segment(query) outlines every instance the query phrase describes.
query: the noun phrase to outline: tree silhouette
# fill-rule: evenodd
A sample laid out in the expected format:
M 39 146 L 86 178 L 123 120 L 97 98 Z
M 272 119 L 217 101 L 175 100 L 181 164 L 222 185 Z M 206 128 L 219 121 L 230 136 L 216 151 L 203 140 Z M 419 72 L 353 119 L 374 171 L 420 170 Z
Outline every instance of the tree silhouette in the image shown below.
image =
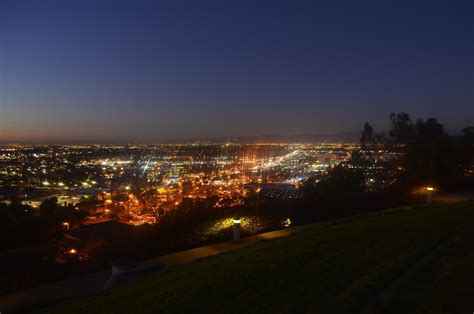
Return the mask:
M 411 142 L 415 137 L 415 128 L 408 113 L 403 112 L 398 114 L 392 113 L 390 114 L 391 128 L 389 134 L 391 138 L 395 143 L 399 143 L 404 144 Z
M 43 201 L 41 205 L 40 206 L 40 215 L 45 219 L 52 219 L 57 213 L 59 208 L 57 204 L 59 198 L 55 197 L 51 197 Z
M 433 118 L 429 118 L 425 121 L 419 118 L 414 125 L 408 114 L 404 113 L 399 114 L 391 114 L 390 118 L 392 125 L 390 132 L 393 144 L 404 144 L 404 157 L 402 161 L 403 165 L 406 170 L 406 182 L 411 185 L 424 184 L 436 184 L 441 185 L 451 183 L 460 173 L 460 151 L 454 138 L 448 135 L 445 131 L 443 125 L 439 123 L 437 119 Z
M 463 142 L 468 145 L 474 145 L 474 126 L 470 126 L 461 130 Z
M 364 183 L 364 176 L 362 171 L 358 169 L 352 169 L 342 165 L 338 165 L 329 171 L 327 176 L 319 182 L 317 182 L 313 179 L 309 179 L 303 186 L 303 195 L 308 196 L 328 196 L 342 194 L 358 193 L 363 192 L 365 188 Z
M 361 145 L 364 146 L 368 144 L 374 143 L 374 130 L 372 126 L 367 122 L 366 122 L 364 126 L 364 127 L 360 140 Z
M 461 132 L 462 152 L 462 164 L 465 169 L 470 169 L 474 168 L 474 126 L 464 128 Z

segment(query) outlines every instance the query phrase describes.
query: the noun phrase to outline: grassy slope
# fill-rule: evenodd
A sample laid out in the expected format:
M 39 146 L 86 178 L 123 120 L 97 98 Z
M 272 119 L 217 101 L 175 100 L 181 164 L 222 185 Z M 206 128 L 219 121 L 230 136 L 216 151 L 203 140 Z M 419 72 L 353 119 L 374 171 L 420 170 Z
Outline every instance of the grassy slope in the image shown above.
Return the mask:
M 285 238 L 263 242 L 249 248 L 200 260 L 179 268 L 170 269 L 142 279 L 132 284 L 109 291 L 97 296 L 81 299 L 51 310 L 60 313 L 205 313 L 308 312 L 313 313 L 374 311 L 379 312 L 413 312 L 415 305 L 420 310 L 431 312 L 442 311 L 473 311 L 474 307 L 472 295 L 474 237 L 473 239 L 474 203 L 463 204 L 421 209 L 356 220 L 342 224 L 317 228 Z M 411 276 L 406 276 L 390 295 L 386 304 L 376 305 L 377 298 L 385 287 L 409 269 L 416 269 Z M 425 265 L 416 265 L 417 261 L 428 254 L 433 255 Z M 440 249 L 433 251 L 435 247 L 447 239 L 451 240 Z

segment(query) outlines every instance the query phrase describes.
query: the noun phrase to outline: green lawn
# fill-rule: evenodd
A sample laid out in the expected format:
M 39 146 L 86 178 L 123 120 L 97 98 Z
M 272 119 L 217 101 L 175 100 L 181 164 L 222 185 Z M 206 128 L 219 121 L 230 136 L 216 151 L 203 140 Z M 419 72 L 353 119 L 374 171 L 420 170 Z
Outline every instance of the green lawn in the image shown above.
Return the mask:
M 96 296 L 80 299 L 49 310 L 54 313 L 281 313 L 405 313 L 410 312 L 445 313 L 473 313 L 474 307 L 474 203 L 462 204 L 419 209 L 354 220 L 346 223 L 315 228 L 286 238 L 262 242 L 250 248 L 203 259 L 175 269 L 170 269 L 142 279 L 132 284 L 114 289 Z M 380 298 L 382 291 L 389 291 L 384 297 Z

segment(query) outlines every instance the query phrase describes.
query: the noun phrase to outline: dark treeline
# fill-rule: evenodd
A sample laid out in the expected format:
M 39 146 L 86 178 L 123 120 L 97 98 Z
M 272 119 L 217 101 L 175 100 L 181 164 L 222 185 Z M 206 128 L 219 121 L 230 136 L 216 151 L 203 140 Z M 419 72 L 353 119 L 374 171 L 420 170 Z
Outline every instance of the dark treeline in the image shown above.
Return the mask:
M 305 195 L 310 197 L 364 192 L 364 170 L 375 163 L 372 151 L 380 149 L 400 154 L 397 157 L 380 162 L 385 170 L 397 173 L 395 184 L 401 187 L 406 191 L 418 186 L 435 186 L 445 190 L 455 187 L 472 188 L 472 170 L 474 166 L 474 127 L 467 127 L 461 130 L 459 134 L 452 136 L 447 133 L 442 125 L 435 118 L 419 119 L 413 122 L 408 113 L 390 114 L 390 129 L 388 134 L 376 132 L 369 123 L 365 123 L 360 140 L 361 150 L 353 152 L 351 159 L 347 164 L 343 164 L 332 169 L 326 178 L 317 183 L 310 179 L 304 186 Z
M 0 249 L 9 249 L 27 246 L 35 246 L 47 244 L 53 240 L 57 240 L 61 239 L 64 229 L 61 224 L 65 221 L 69 221 L 71 225 L 79 224 L 84 220 L 88 213 L 85 211 L 77 211 L 73 205 L 65 206 L 59 206 L 56 197 L 52 197 L 45 200 L 38 208 L 34 208 L 28 205 L 23 205 L 18 199 L 13 198 L 10 204 L 0 203 Z
M 408 114 L 403 112 L 398 114 L 391 114 L 390 119 L 391 127 L 388 138 L 382 141 L 383 144 L 393 146 L 398 145 L 398 147 L 403 153 L 403 157 L 399 162 L 404 171 L 400 177 L 399 181 L 409 187 L 422 184 L 433 185 L 443 188 L 447 188 L 468 175 L 468 171 L 472 170 L 474 159 L 474 127 L 470 126 L 461 130 L 459 134 L 452 136 L 447 133 L 441 123 L 436 118 L 418 119 L 414 123 Z M 375 142 L 369 135 L 369 141 Z

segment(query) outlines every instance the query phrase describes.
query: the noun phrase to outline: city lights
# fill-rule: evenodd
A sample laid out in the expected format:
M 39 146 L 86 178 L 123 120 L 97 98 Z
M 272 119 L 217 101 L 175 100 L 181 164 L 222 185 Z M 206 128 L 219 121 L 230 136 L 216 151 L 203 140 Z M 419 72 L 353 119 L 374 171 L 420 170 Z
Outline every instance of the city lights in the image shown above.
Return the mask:
M 225 208 L 241 206 L 248 197 L 270 198 L 286 200 L 301 198 L 301 185 L 309 178 L 314 178 L 314 182 L 318 182 L 325 177 L 330 169 L 349 160 L 353 151 L 359 148 L 357 144 L 332 143 L 322 144 L 295 144 L 265 143 L 261 144 L 215 144 L 137 145 L 133 146 L 111 145 L 77 145 L 43 148 L 24 146 L 8 152 L 3 162 L 13 165 L 4 169 L 4 182 L 14 186 L 33 189 L 37 187 L 51 197 L 56 197 L 58 204 L 64 207 L 71 205 L 78 211 L 86 208 L 87 216 L 84 224 L 101 222 L 113 218 L 121 222 L 133 225 L 158 223 L 161 214 L 177 209 L 187 200 L 195 200 L 213 198 L 215 208 Z M 388 173 L 377 167 L 367 169 L 367 183 L 370 190 L 377 190 L 392 182 L 392 173 Z M 39 208 L 44 196 L 29 195 L 22 203 Z M 379 158 L 390 158 L 384 149 L 372 152 Z M 18 174 L 25 173 L 29 180 Z M 282 225 L 291 225 L 288 221 Z

